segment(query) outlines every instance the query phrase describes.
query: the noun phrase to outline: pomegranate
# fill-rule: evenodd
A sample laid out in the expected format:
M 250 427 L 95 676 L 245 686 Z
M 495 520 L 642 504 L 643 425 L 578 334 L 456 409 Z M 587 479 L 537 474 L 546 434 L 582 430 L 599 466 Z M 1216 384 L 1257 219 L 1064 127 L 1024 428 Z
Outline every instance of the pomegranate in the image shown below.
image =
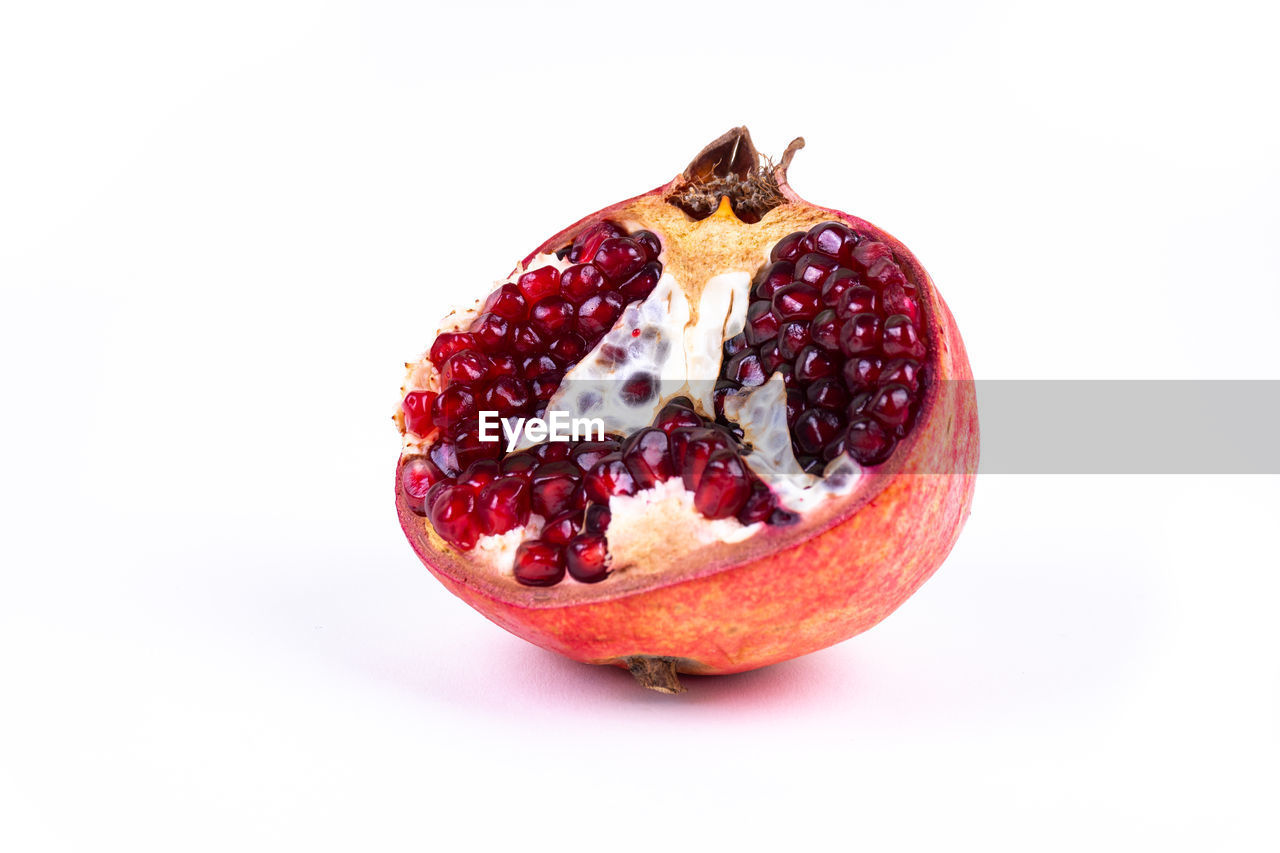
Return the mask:
M 791 658 L 851 637 L 884 619 L 936 570 L 955 542 L 971 505 L 978 448 L 976 407 L 967 357 L 954 320 L 923 267 L 901 242 L 862 219 L 803 201 L 787 184 L 787 167 L 804 140 L 793 141 L 776 167 L 758 154 L 745 128 L 736 128 L 706 147 L 671 183 L 593 214 L 549 239 L 467 308 L 450 314 L 422 358 L 410 366 L 396 418 L 403 440 L 395 488 L 400 522 L 417 554 L 444 585 L 495 622 L 526 640 L 584 662 L 627 667 L 646 688 L 679 693 L 678 673 L 731 674 Z

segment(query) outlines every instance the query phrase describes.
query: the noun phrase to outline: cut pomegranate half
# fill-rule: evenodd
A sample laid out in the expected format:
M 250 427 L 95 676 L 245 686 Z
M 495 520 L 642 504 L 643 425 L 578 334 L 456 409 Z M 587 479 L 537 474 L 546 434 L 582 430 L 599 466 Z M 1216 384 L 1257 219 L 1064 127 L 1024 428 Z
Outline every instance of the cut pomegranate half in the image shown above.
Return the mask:
M 449 588 L 512 632 L 579 660 L 626 666 L 649 687 L 676 691 L 675 673 L 738 672 L 808 652 L 863 631 L 888 614 L 935 570 L 954 542 L 971 503 L 978 428 L 968 365 L 955 322 L 923 268 L 900 242 L 864 220 L 802 201 L 786 183 L 786 168 L 803 141 L 793 142 L 776 168 L 761 159 L 743 127 L 711 143 L 672 183 L 588 217 L 548 240 L 499 285 L 475 294 L 475 307 L 452 314 L 421 360 L 411 366 L 397 418 L 405 442 L 396 483 L 401 523 L 423 561 Z M 546 432 L 571 421 L 575 430 L 562 441 Z

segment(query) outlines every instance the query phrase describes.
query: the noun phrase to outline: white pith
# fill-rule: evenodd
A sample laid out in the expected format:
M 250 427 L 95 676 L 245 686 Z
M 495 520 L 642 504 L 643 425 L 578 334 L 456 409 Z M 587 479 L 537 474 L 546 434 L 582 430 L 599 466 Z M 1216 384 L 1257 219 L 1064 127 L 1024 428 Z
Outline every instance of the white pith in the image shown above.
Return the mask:
M 713 413 L 712 391 L 720 369 L 724 341 L 744 330 L 754 269 L 730 269 L 712 274 L 700 288 L 688 288 L 666 271 L 649 297 L 627 306 L 618 321 L 590 353 L 570 369 L 548 404 L 548 411 L 567 411 L 574 417 L 602 418 L 606 433 L 627 435 L 652 424 L 659 410 L 674 397 L 687 396 L 704 415 Z M 610 561 L 633 572 L 662 571 L 661 548 L 673 556 L 700 545 L 742 542 L 767 527 L 760 523 L 745 525 L 733 518 L 708 520 L 694 508 L 694 496 L 677 476 L 632 496 L 610 498 L 611 521 L 607 533 Z M 785 386 L 777 372 L 763 385 L 728 397 L 724 414 L 744 430 L 744 440 L 754 448 L 741 458 L 772 490 L 783 508 L 804 516 L 833 496 L 850 494 L 858 487 L 863 471 L 846 453 L 829 463 L 821 478 L 804 472 L 794 456 L 786 415 Z M 528 524 L 497 535 L 480 537 L 469 558 L 497 573 L 512 575 L 515 552 L 521 541 L 538 536 L 547 521 L 535 513 Z M 660 378 L 658 393 L 639 405 L 629 405 L 618 394 L 624 379 L 645 371 Z M 438 374 L 426 355 L 411 368 L 404 390 L 439 390 Z M 439 331 L 465 330 L 482 309 L 484 299 L 448 314 Z M 573 264 L 547 252 L 536 256 L 494 287 L 513 282 L 525 272 L 550 265 L 561 271 Z M 627 353 L 626 361 L 613 366 L 601 355 L 607 346 L 622 347 Z M 405 432 L 403 453 L 425 453 L 427 443 Z M 695 316 L 685 293 L 702 291 Z M 766 265 L 771 245 L 765 247 L 758 265 Z M 646 226 L 628 221 L 629 232 Z M 661 342 L 669 345 L 664 355 L 657 352 Z M 522 437 L 519 450 L 534 444 Z M 563 582 L 577 583 L 568 575 Z

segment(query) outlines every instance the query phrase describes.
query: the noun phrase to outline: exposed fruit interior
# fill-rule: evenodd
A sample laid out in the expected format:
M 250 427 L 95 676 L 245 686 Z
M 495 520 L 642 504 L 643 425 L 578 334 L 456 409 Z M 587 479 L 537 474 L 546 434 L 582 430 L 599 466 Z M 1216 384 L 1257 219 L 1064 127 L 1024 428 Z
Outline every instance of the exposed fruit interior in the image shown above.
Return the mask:
M 838 222 L 824 222 L 776 241 L 749 284 L 749 301 L 734 334 L 724 339 L 733 323 L 720 320 L 708 354 L 707 403 L 685 383 L 671 394 L 660 364 L 674 342 L 660 331 L 680 292 L 664 274 L 662 240 L 652 231 L 603 220 L 587 227 L 553 256 L 543 256 L 493 291 L 466 328 L 441 333 L 431 346 L 426 377 L 402 399 L 403 424 L 413 449 L 401 460 L 400 487 L 407 507 L 428 519 L 439 536 L 460 550 L 470 550 L 483 537 L 520 532 L 511 567 L 517 582 L 549 587 L 569 577 L 586 584 L 606 580 L 611 570 L 608 531 L 615 499 L 682 486 L 703 518 L 764 527 L 795 523 L 798 510 L 768 480 L 759 438 L 746 414 L 784 405 L 791 464 L 812 477 L 886 462 L 914 424 L 928 363 L 920 294 L 887 244 Z M 614 431 L 602 440 L 550 441 L 508 452 L 504 441 L 480 441 L 478 417 L 485 410 L 510 418 L 544 416 L 550 403 L 573 402 L 569 378 L 625 366 L 615 394 L 633 418 L 609 421 Z M 685 306 L 678 323 L 693 325 L 700 308 Z M 729 312 L 735 298 L 725 290 Z M 691 351 L 687 363 L 701 364 Z

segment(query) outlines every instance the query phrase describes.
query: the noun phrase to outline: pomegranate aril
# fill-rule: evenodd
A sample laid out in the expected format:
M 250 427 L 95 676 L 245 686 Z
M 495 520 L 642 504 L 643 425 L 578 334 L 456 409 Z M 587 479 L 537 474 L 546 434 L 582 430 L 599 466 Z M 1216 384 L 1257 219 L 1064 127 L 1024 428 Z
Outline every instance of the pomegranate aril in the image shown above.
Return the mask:
M 805 247 L 810 251 L 819 252 L 846 263 L 852 260 L 852 252 L 859 242 L 859 235 L 842 222 L 830 221 L 811 227 L 804 241 Z
M 594 256 L 599 247 L 606 239 L 625 236 L 625 231 L 617 225 L 609 221 L 605 220 L 591 226 L 580 233 L 573 243 L 568 256 L 569 260 L 574 263 L 587 262 Z
M 492 312 L 485 312 L 477 317 L 472 323 L 470 329 L 481 349 L 488 353 L 501 351 L 508 346 L 511 326 L 507 319 Z
M 603 534 L 607 529 L 611 520 L 611 513 L 606 504 L 596 503 L 590 503 L 586 509 L 583 530 L 588 533 L 594 533 Z
M 836 363 L 829 354 L 823 351 L 820 347 L 810 344 L 802 349 L 795 360 L 795 376 L 799 382 L 806 383 L 833 375 L 836 371 Z
M 562 295 L 572 303 L 579 304 L 599 292 L 605 284 L 604 278 L 597 268 L 589 264 L 577 264 L 564 270 L 560 279 L 560 290 Z
M 510 376 L 502 376 L 484 391 L 483 398 L 485 409 L 489 411 L 496 411 L 500 416 L 505 417 L 522 413 L 533 399 L 529 385 L 526 381 Z
M 625 303 L 619 294 L 608 291 L 586 299 L 577 309 L 577 328 L 588 341 L 595 341 L 609 330 L 620 316 Z
M 800 387 L 800 382 L 796 377 L 793 365 L 788 363 L 783 363 L 776 368 L 775 373 L 780 375 L 786 388 Z
M 783 356 L 777 343 L 773 343 L 766 346 L 762 346 L 759 351 L 761 365 L 766 376 L 770 376 L 789 360 Z
M 695 491 L 701 478 L 702 473 L 711 455 L 718 451 L 731 449 L 731 445 L 728 436 L 718 429 L 704 428 L 683 428 L 674 430 L 670 435 L 670 441 L 674 470 L 679 473 L 686 489 L 690 491 Z
M 481 534 L 480 521 L 476 508 L 476 496 L 474 490 L 464 485 L 450 485 L 443 489 L 439 495 L 434 498 L 429 510 L 429 518 L 437 533 L 444 539 L 455 546 L 464 550 L 471 549 Z
M 797 419 L 803 411 L 807 408 L 805 392 L 797 388 L 787 390 L 786 395 L 787 415 L 788 425 L 793 428 Z
M 776 500 L 770 490 L 761 482 L 753 479 L 750 492 L 742 508 L 738 513 L 738 521 L 745 525 L 768 521 L 776 506 Z
M 581 530 L 581 523 L 582 513 L 575 510 L 569 510 L 548 520 L 540 535 L 541 540 L 551 543 L 561 545 L 567 544 Z
M 545 340 L 551 340 L 571 329 L 575 310 L 571 302 L 558 295 L 541 300 L 533 305 L 529 314 L 529 326 Z
M 864 275 L 864 280 L 873 287 L 884 290 L 894 286 L 905 287 L 909 286 L 908 280 L 894 260 L 886 258 L 873 263 Z
M 542 336 L 530 326 L 518 326 L 514 332 L 512 338 L 512 347 L 516 354 L 523 356 L 533 356 L 545 353 L 546 344 Z
M 886 244 L 874 241 L 867 241 L 859 244 L 853 251 L 852 255 L 853 265 L 863 271 L 867 270 L 878 262 L 887 259 L 892 260 L 892 250 Z
M 788 260 L 774 261 L 758 274 L 753 286 L 753 296 L 758 299 L 768 300 L 779 289 L 793 282 L 795 271 L 795 264 Z
M 818 290 L 810 284 L 794 283 L 781 288 L 772 295 L 771 302 L 773 311 L 780 321 L 795 319 L 809 320 L 816 315 L 821 308 L 821 298 Z
M 489 459 L 483 459 L 470 465 L 459 477 L 457 483 L 466 485 L 478 491 L 497 479 L 500 473 L 500 467 L 497 460 Z
M 615 237 L 604 240 L 590 260 L 610 281 L 619 283 L 628 279 L 639 271 L 649 259 L 639 245 L 633 239 L 622 237 Z
M 803 282 L 817 289 L 821 287 L 827 277 L 839 267 L 839 262 L 833 258 L 817 253 L 810 253 L 801 257 L 796 263 L 794 279 L 797 282 Z
M 772 261 L 786 260 L 795 261 L 801 253 L 802 249 L 801 243 L 806 236 L 806 232 L 795 232 L 782 238 L 771 250 L 770 257 Z
M 494 481 L 480 491 L 478 499 L 478 510 L 485 533 L 489 535 L 498 535 L 527 523 L 531 514 L 530 491 L 529 486 L 524 480 L 513 477 Z
M 507 455 L 500 462 L 501 473 L 505 477 L 517 477 L 526 481 L 530 479 L 534 470 L 541 464 L 541 460 L 530 452 L 522 451 Z
M 584 583 L 594 583 L 604 580 L 609 574 L 608 564 L 609 558 L 606 541 L 603 535 L 584 533 L 574 538 L 566 548 L 566 557 L 568 573 L 575 579 Z
M 851 422 L 846 432 L 844 440 L 845 451 L 856 461 L 864 465 L 877 465 L 888 459 L 894 447 L 895 441 L 878 423 L 868 418 L 861 418 Z
M 637 243 L 644 253 L 648 261 L 655 261 L 658 257 L 661 251 L 661 245 L 659 239 L 653 232 L 646 230 L 640 230 L 631 235 L 631 239 Z
M 628 301 L 640 300 L 648 296 L 653 290 L 661 278 L 662 268 L 657 262 L 651 261 L 643 266 L 640 270 L 618 288 L 621 295 Z
M 533 509 L 539 514 L 548 518 L 558 515 L 571 507 L 575 492 L 580 488 L 581 472 L 573 462 L 566 460 L 546 462 L 535 470 L 531 478 L 532 491 L 531 495 Z M 552 444 L 568 444 L 563 442 L 553 442 Z
M 603 441 L 597 441 L 581 442 L 574 445 L 571 457 L 576 465 L 584 472 L 588 471 L 605 457 L 620 450 L 620 443 L 611 439 Z
M 477 345 L 477 341 L 471 334 L 463 332 L 446 332 L 440 334 L 433 343 L 430 352 L 430 360 L 438 367 L 444 364 L 452 355 L 467 350 L 474 350 Z
M 446 437 L 439 440 L 428 448 L 428 455 L 431 461 L 442 473 L 445 477 L 451 479 L 457 477 L 462 469 L 457 456 L 455 441 L 451 438 Z
M 433 485 L 442 481 L 443 475 L 431 460 L 424 456 L 414 456 L 405 460 L 401 467 L 400 478 L 401 490 L 405 497 L 405 502 L 410 511 L 418 515 L 426 515 L 425 500 L 427 493 Z
M 466 431 L 459 431 L 454 438 L 454 448 L 459 468 L 465 469 L 473 463 L 482 459 L 496 459 L 500 452 L 501 445 L 500 441 L 483 441 L 471 425 L 468 425 Z
M 633 434 L 623 443 L 621 452 L 625 464 L 639 489 L 647 489 L 673 476 L 673 466 L 670 449 L 668 435 L 660 429 L 649 427 L 640 430 Z
M 808 405 L 839 411 L 843 411 L 849 400 L 849 394 L 840 381 L 829 378 L 822 378 L 809 385 L 805 393 Z
M 744 333 L 739 333 L 724 341 L 723 350 L 725 356 L 731 357 L 745 350 L 749 345 Z
M 473 384 L 487 377 L 490 366 L 489 358 L 475 350 L 465 350 L 454 354 L 447 359 L 441 371 L 441 378 L 446 385 L 461 384 Z
M 518 374 L 518 365 L 515 357 L 509 354 L 489 354 L 490 365 L 489 377 L 496 378 L 503 376 L 514 376 Z
M 887 385 L 875 394 L 867 408 L 868 412 L 889 430 L 897 430 L 908 425 L 911 415 L 912 394 L 908 388 L 902 385 Z
M 778 318 L 774 315 L 772 305 L 769 301 L 762 299 L 750 303 L 747 310 L 744 334 L 748 343 L 756 345 L 773 338 L 778 334 L 779 324 Z
M 531 305 L 541 300 L 557 294 L 560 289 L 560 272 L 554 267 L 547 266 L 522 274 L 517 280 L 517 285 L 527 304 Z
M 857 358 L 846 361 L 842 369 L 844 380 L 847 388 L 851 391 L 867 389 L 876 383 L 881 373 L 881 360 L 877 358 Z
M 839 268 L 829 275 L 824 281 L 821 287 L 821 297 L 825 305 L 835 308 L 839 306 L 842 295 L 850 289 L 859 285 L 860 281 L 856 273 L 846 268 Z
M 812 341 L 824 349 L 832 352 L 839 351 L 839 334 L 842 323 L 833 309 L 826 309 L 818 313 L 811 322 L 809 328 Z
M 879 375 L 879 381 L 885 385 L 893 383 L 907 386 L 913 393 L 919 391 L 920 379 L 920 366 L 917 362 L 906 359 L 900 359 L 886 363 Z
M 803 412 L 797 419 L 792 431 L 797 446 L 802 452 L 812 455 L 820 454 L 827 444 L 837 436 L 844 424 L 844 419 L 837 413 L 825 408 L 812 408 Z
M 563 379 L 563 374 L 559 371 L 550 371 L 542 374 L 530 381 L 530 391 L 534 399 L 542 403 L 549 401 L 559 387 Z
M 726 376 L 746 387 L 752 387 L 764 384 L 767 378 L 764 373 L 758 354 L 755 350 L 747 349 L 732 357 L 727 364 L 725 370 Z
M 723 418 L 724 414 L 724 404 L 727 397 L 740 391 L 742 386 L 735 380 L 727 378 L 717 380 L 713 390 L 713 408 L 717 418 Z
M 489 296 L 484 304 L 484 311 L 511 321 L 520 321 L 525 318 L 527 310 L 527 302 L 519 287 L 513 284 L 503 284 Z
M 438 395 L 434 392 L 426 391 L 414 391 L 406 395 L 402 405 L 405 424 L 408 431 L 420 436 L 424 436 L 431 432 L 434 426 L 431 414 L 432 407 Z
M 776 344 L 779 355 L 788 361 L 794 360 L 807 345 L 811 344 L 812 336 L 809 323 L 799 320 L 784 323 L 780 328 Z
M 454 385 L 445 389 L 433 402 L 431 406 L 430 416 L 434 424 L 448 431 L 452 431 L 465 422 L 475 417 L 477 410 L 475 397 L 470 389 L 462 385 Z
M 558 361 L 560 365 L 567 368 L 580 360 L 587 351 L 586 342 L 577 334 L 569 333 L 553 341 L 549 348 L 549 353 Z
M 868 286 L 860 284 L 849 288 L 841 295 L 837 307 L 837 314 L 842 318 L 848 318 L 860 313 L 876 313 L 879 309 L 879 301 L 874 290 Z
M 568 442 L 556 442 L 548 441 L 534 447 L 531 452 L 540 459 L 547 462 L 559 461 L 568 459 L 572 456 L 573 445 Z
M 560 364 L 548 354 L 544 354 L 529 356 L 523 359 L 521 363 L 521 375 L 527 379 L 533 379 L 546 373 L 560 369 Z
M 655 426 L 669 434 L 680 428 L 697 428 L 703 425 L 702 418 L 691 409 L 692 403 L 685 398 L 677 398 L 668 403 L 659 413 L 655 421 Z M 680 403 L 681 400 L 686 401 L 687 405 Z
M 750 493 L 750 486 L 744 464 L 735 451 L 726 449 L 712 453 L 700 473 L 694 496 L 694 505 L 703 516 L 711 519 L 726 518 L 737 514 L 743 507 Z
M 880 344 L 880 318 L 870 313 L 859 313 L 848 319 L 840 331 L 840 349 L 845 355 L 850 357 L 876 351 Z
M 890 358 L 905 357 L 919 359 L 925 357 L 925 344 L 920 340 L 918 330 L 909 317 L 901 314 L 897 314 L 888 318 L 884 323 L 883 340 L 883 350 L 885 355 Z
M 601 503 L 607 503 L 610 497 L 616 495 L 634 495 L 637 490 L 634 478 L 624 463 L 621 453 L 611 453 L 599 461 L 586 475 L 583 482 L 586 495 L 589 499 Z
M 544 587 L 554 585 L 563 579 L 565 572 L 565 558 L 563 546 L 537 540 L 530 540 L 520 544 L 516 551 L 513 569 L 516 580 L 523 585 Z

